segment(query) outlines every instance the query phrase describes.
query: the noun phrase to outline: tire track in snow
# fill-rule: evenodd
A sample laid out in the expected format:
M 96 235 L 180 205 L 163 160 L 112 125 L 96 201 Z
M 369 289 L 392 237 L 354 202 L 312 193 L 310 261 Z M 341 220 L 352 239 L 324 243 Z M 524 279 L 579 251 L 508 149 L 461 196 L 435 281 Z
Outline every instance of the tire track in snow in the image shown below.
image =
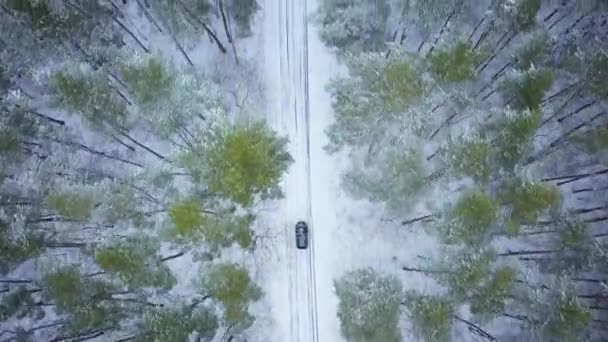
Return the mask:
M 293 217 L 293 222 L 304 218 L 309 224 L 309 248 L 305 250 L 293 249 L 295 256 L 295 285 L 297 302 L 292 304 L 296 309 L 294 318 L 298 336 L 293 341 L 303 342 L 318 341 L 316 297 L 316 288 L 314 270 L 314 225 L 311 207 L 310 154 L 309 139 L 309 118 L 308 79 L 307 5 L 305 0 L 280 0 L 285 2 L 286 48 L 290 89 L 290 114 L 284 113 L 286 117 L 291 116 L 291 126 L 288 130 L 291 142 L 292 152 L 296 161 L 290 179 L 290 190 L 296 192 L 291 194 L 288 206 L 290 212 L 288 217 Z M 290 236 L 295 243 L 293 231 Z
M 283 265 L 286 277 L 284 297 L 288 305 L 281 304 L 286 310 L 277 314 L 290 317 L 276 317 L 281 324 L 278 328 L 284 331 L 286 342 L 318 342 L 318 336 L 314 239 L 314 220 L 312 216 L 311 197 L 310 144 L 308 82 L 308 38 L 307 5 L 305 0 L 266 0 L 266 7 L 271 10 L 265 38 L 269 40 L 279 40 L 275 46 L 267 45 L 267 53 L 277 57 L 275 64 L 267 64 L 267 69 L 272 73 L 279 71 L 278 78 L 272 79 L 277 97 L 279 113 L 273 114 L 273 123 L 282 135 L 287 135 L 289 139 L 289 152 L 296 160 L 285 176 L 282 183 L 285 193 L 284 210 L 285 256 Z M 298 220 L 306 220 L 309 225 L 309 248 L 305 250 L 298 250 L 295 243 L 294 226 Z

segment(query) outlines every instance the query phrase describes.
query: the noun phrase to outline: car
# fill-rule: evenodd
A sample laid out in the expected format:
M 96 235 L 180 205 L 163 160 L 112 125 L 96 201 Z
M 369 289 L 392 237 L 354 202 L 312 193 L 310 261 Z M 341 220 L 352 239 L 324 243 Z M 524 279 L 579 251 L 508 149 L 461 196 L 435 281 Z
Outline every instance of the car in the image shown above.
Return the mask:
M 300 221 L 296 223 L 295 229 L 296 241 L 296 245 L 298 249 L 307 249 L 308 247 L 308 225 L 305 221 Z

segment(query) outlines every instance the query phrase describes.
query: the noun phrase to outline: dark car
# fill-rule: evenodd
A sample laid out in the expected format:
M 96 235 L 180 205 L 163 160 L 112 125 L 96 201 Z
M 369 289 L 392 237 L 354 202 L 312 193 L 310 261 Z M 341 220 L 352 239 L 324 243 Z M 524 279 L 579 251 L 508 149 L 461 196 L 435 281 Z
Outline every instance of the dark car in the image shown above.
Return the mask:
M 296 239 L 296 245 L 298 249 L 306 249 L 308 246 L 308 227 L 307 223 L 303 221 L 298 221 L 295 227 Z

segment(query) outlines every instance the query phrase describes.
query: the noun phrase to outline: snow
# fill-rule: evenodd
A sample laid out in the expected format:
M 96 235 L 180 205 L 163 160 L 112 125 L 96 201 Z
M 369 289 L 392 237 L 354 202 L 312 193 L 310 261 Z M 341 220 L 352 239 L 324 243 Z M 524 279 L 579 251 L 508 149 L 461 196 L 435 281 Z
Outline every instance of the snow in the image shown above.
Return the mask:
M 398 276 L 407 288 L 425 289 L 433 285 L 432 281 L 418 274 L 407 274 L 399 270 L 400 264 L 415 265 L 419 255 L 430 255 L 434 249 L 435 240 L 424 232 L 407 230 L 403 227 L 383 221 L 383 208 L 379 205 L 351 199 L 341 188 L 341 176 L 348 168 L 351 158 L 345 153 L 328 154 L 323 147 L 329 142 L 325 132 L 333 119 L 330 96 L 324 88 L 330 79 L 346 72 L 345 68 L 319 39 L 316 27 L 310 21 L 304 22 L 303 2 L 294 0 L 267 0 L 262 7 L 264 19 L 264 72 L 266 84 L 267 122 L 282 135 L 287 135 L 290 140 L 290 151 L 295 161 L 284 180 L 283 185 L 286 196 L 265 217 L 277 231 L 284 232 L 275 246 L 285 246 L 272 252 L 277 257 L 264 266 L 265 289 L 273 325 L 272 334 L 265 336 L 272 341 L 343 341 L 337 316 L 338 300 L 334 291 L 334 280 L 351 270 L 370 266 L 378 270 Z M 299 219 L 307 219 L 311 228 L 309 250 L 295 250 L 294 225 Z M 318 3 L 314 0 L 308 2 L 308 14 L 313 13 Z M 307 25 L 307 45 L 304 41 L 303 25 Z M 306 113 L 304 94 L 308 91 L 308 109 Z M 307 80 L 303 75 L 306 71 L 306 61 L 302 58 L 308 58 Z M 424 213 L 424 205 L 416 210 Z M 301 50 L 307 46 L 309 51 Z

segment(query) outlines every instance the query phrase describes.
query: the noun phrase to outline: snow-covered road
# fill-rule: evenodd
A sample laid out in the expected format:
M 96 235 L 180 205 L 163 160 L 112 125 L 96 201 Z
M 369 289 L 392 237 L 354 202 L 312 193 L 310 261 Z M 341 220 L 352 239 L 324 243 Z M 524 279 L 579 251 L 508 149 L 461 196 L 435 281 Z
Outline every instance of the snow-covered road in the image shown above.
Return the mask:
M 316 6 L 316 0 L 266 0 L 264 4 L 264 69 L 268 102 L 267 119 L 269 124 L 282 135 L 290 138 L 289 150 L 295 161 L 283 179 L 284 198 L 276 216 L 284 228 L 285 249 L 279 252 L 283 261 L 279 265 L 269 294 L 276 331 L 273 335 L 273 341 L 301 342 L 328 341 L 339 342 L 343 340 L 340 335 L 337 315 L 337 300 L 333 291 L 333 280 L 341 251 L 336 250 L 334 241 L 337 224 L 337 199 L 339 174 L 335 162 L 322 148 L 328 142 L 324 131 L 332 119 L 329 94 L 323 89 L 330 77 L 336 74 L 339 64 L 320 41 L 313 26 L 308 22 L 308 15 Z M 299 251 L 295 245 L 295 223 L 299 220 L 306 220 L 309 225 L 309 249 Z
M 310 165 L 308 89 L 308 64 L 307 9 L 305 0 L 269 0 L 264 3 L 265 21 L 264 40 L 265 72 L 269 95 L 269 112 L 267 116 L 270 125 L 282 135 L 287 135 L 290 141 L 289 150 L 295 161 L 284 178 L 283 185 L 285 199 L 281 208 L 284 214 L 285 244 L 284 260 L 285 288 L 275 287 L 273 304 L 282 306 L 275 309 L 275 322 L 280 333 L 287 341 L 300 342 L 319 341 L 315 275 L 315 223 L 312 215 L 311 198 L 311 178 Z M 300 220 L 308 221 L 310 234 L 310 247 L 306 250 L 298 250 L 295 245 L 294 229 L 295 223 Z M 281 303 L 281 297 L 288 303 Z

